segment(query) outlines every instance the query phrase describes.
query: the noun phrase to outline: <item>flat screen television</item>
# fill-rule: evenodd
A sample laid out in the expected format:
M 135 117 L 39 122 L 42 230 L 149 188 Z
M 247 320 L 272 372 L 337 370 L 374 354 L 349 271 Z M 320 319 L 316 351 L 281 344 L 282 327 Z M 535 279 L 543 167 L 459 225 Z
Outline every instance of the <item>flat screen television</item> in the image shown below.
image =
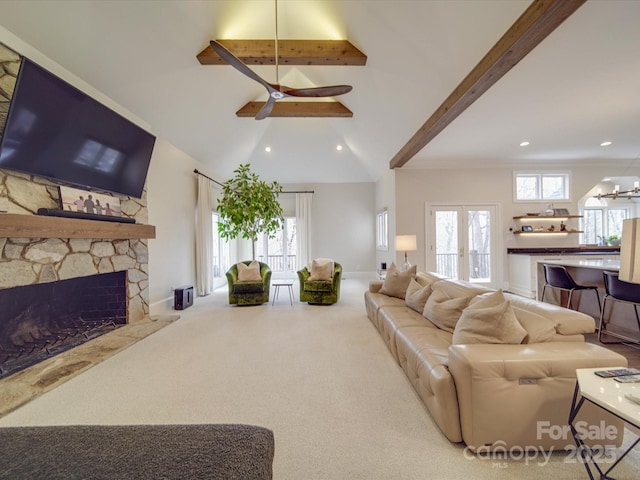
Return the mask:
M 0 149 L 0 167 L 45 177 L 72 185 L 106 191 L 141 198 L 155 141 L 153 135 L 28 59 L 23 57 L 10 106 Z

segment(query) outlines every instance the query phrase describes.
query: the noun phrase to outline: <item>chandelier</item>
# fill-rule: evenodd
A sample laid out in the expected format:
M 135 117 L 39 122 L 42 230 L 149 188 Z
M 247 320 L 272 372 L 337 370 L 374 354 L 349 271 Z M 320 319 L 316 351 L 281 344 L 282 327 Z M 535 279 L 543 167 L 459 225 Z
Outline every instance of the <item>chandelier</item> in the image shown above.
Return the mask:
M 620 197 L 629 199 L 634 198 L 640 198 L 640 181 L 634 181 L 633 188 L 629 190 L 623 191 L 620 190 L 620 185 L 615 185 L 614 190 L 610 193 L 602 193 L 600 189 L 598 189 L 597 195 L 593 196 L 598 199 L 607 198 L 616 199 Z

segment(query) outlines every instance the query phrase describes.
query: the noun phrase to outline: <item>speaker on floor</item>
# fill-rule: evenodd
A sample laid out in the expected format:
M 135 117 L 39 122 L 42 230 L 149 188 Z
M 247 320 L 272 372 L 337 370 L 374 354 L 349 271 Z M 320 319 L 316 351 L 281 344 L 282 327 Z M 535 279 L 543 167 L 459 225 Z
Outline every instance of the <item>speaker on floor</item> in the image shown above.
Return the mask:
M 174 309 L 178 310 L 182 310 L 189 307 L 193 304 L 193 286 L 184 286 L 174 289 Z

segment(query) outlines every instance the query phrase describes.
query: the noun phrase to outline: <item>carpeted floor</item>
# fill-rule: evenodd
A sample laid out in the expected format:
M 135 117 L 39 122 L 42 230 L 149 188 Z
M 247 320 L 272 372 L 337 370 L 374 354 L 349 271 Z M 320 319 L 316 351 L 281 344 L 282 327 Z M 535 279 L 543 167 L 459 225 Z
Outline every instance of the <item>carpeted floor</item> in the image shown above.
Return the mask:
M 0 443 L 2 450 L 0 457 L 0 479 L 23 480 L 45 479 L 50 480 L 147 480 L 170 479 L 233 480 L 271 480 L 274 451 L 274 440 L 272 431 L 261 427 L 244 425 L 150 425 L 94 426 L 75 426 L 16 427 L 0 428 Z
M 0 419 L 0 426 L 99 424 L 171 424 L 236 423 L 260 425 L 273 430 L 275 438 L 274 480 L 297 480 L 392 479 L 396 480 L 445 479 L 586 479 L 585 470 L 571 451 L 535 457 L 512 451 L 504 456 L 471 456 L 462 444 L 453 444 L 443 437 L 365 314 L 363 296 L 367 281 L 344 278 L 340 303 L 332 306 L 311 306 L 295 302 L 293 308 L 283 296 L 274 306 L 234 307 L 227 305 L 224 289 L 206 298 L 197 298 L 194 306 L 180 313 L 182 318 Z M 634 451 L 613 475 L 619 480 L 639 478 L 640 455 Z

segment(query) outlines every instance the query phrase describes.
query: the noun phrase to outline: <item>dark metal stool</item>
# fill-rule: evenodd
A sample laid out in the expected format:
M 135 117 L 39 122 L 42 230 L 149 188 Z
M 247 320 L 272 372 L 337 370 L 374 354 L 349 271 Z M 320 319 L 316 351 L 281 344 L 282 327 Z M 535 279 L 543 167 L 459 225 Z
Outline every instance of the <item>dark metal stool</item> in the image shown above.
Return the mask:
M 557 265 L 543 264 L 545 276 L 545 282 L 542 292 L 541 301 L 543 301 L 546 288 L 548 287 L 570 292 L 569 294 L 566 308 L 573 309 L 571 305 L 572 296 L 574 291 L 592 290 L 595 291 L 597 298 L 599 310 L 601 310 L 601 304 L 598 289 L 598 287 L 594 285 L 580 285 L 575 282 L 564 266 Z
M 600 316 L 599 331 L 598 338 L 601 343 L 621 343 L 619 342 L 604 342 L 602 339 L 602 334 L 614 337 L 628 342 L 640 344 L 640 338 L 634 338 L 615 332 L 606 329 L 606 324 L 604 321 L 604 314 L 607 300 L 611 300 L 630 304 L 634 307 L 637 325 L 640 333 L 640 317 L 638 311 L 638 306 L 640 303 L 640 285 L 619 280 L 617 272 L 603 271 L 606 294 L 604 298 Z

